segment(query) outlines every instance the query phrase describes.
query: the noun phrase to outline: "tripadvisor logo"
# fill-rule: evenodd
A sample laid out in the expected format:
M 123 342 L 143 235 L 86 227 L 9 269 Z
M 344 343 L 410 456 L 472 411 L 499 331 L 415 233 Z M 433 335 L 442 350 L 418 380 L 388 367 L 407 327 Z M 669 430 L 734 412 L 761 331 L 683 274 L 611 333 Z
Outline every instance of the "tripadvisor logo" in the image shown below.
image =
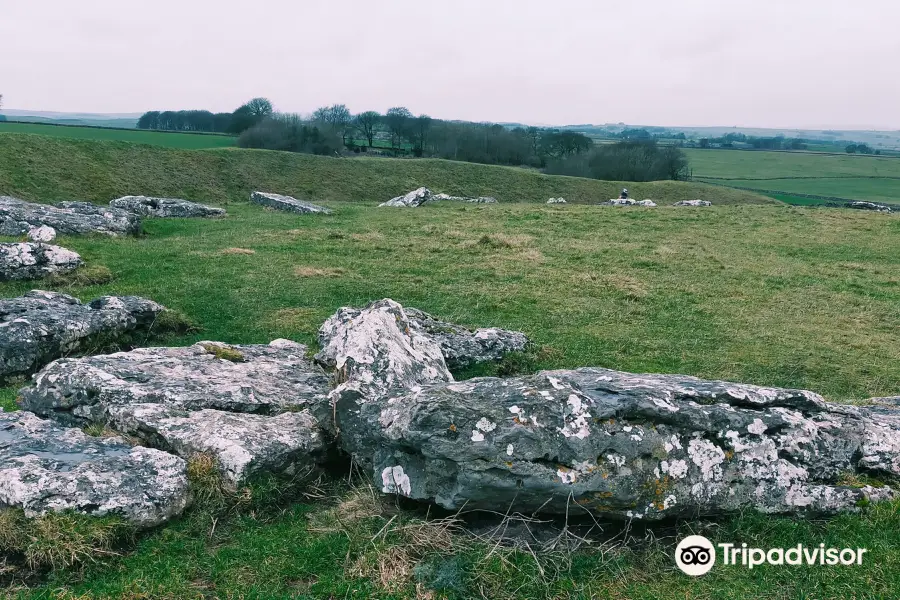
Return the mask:
M 775 548 L 766 550 L 759 548 L 753 548 L 744 543 L 739 546 L 731 543 L 721 543 L 715 546 L 706 537 L 695 535 L 684 538 L 675 549 L 675 563 L 686 575 L 699 576 L 708 573 L 716 563 L 718 553 L 721 558 L 721 564 L 728 566 L 741 566 L 750 569 L 765 564 L 780 566 L 787 565 L 838 566 L 861 565 L 867 549 L 861 548 L 826 548 L 825 544 L 809 547 L 802 544 L 789 548 Z

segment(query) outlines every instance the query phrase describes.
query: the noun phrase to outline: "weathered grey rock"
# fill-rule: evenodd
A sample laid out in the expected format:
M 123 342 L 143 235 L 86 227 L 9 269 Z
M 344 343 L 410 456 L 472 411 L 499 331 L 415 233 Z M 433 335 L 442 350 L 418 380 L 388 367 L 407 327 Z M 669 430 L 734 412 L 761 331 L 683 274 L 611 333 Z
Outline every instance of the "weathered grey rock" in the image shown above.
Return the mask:
M 259 192 L 252 192 L 250 199 L 251 202 L 279 210 L 284 211 L 305 214 L 311 213 L 322 214 L 331 214 L 331 210 L 309 202 L 296 199 L 292 197 L 278 194 Z
M 57 246 L 28 242 L 30 243 L 0 243 L 0 281 L 39 279 L 52 274 L 69 272 L 79 267 L 82 263 L 80 256 L 76 253 Z
M 189 459 L 203 452 L 215 457 L 223 476 L 233 484 L 241 484 L 254 474 L 265 473 L 296 475 L 311 471 L 325 451 L 325 444 L 319 423 L 308 410 L 284 413 L 273 416 L 237 413 L 208 409 L 190 412 L 167 404 L 141 404 L 111 405 L 106 406 L 106 424 L 114 430 L 144 440 L 150 445 Z
M 110 207 L 144 216 L 166 218 L 171 217 L 180 218 L 203 217 L 218 217 L 226 215 L 225 209 L 209 206 L 181 199 L 162 198 L 141 196 L 126 196 L 110 201 Z
M 616 199 L 611 199 L 606 202 L 600 203 L 601 205 L 614 206 L 638 206 L 655 207 L 658 205 L 651 200 L 647 199 L 638 201 L 628 198 L 625 199 L 620 198 Z
M 138 234 L 142 230 L 140 217 L 129 212 L 82 202 L 63 202 L 54 206 L 27 202 L 12 197 L 0 196 L 0 235 L 23 235 L 35 228 L 43 226 L 53 227 L 60 234 L 77 234 L 98 233 L 112 235 Z
M 577 514 L 579 506 L 602 517 L 657 519 L 722 514 L 749 509 L 770 513 L 830 513 L 855 510 L 865 500 L 883 500 L 896 494 L 889 487 L 843 487 L 837 482 L 844 473 L 900 474 L 900 420 L 895 409 L 885 404 L 881 411 L 829 404 L 811 392 L 767 388 L 665 375 L 639 375 L 587 368 L 508 379 L 484 378 L 466 381 L 425 384 L 412 388 L 399 387 L 373 395 L 337 393 L 336 411 L 343 448 L 352 454 L 384 492 L 437 503 L 450 510 L 458 508 Z
M 116 515 L 142 527 L 156 526 L 180 514 L 188 504 L 188 484 L 185 461 L 166 452 L 142 447 L 130 447 L 119 438 L 105 439 L 91 438 L 78 429 L 63 428 L 27 412 L 0 413 L 0 507 L 21 508 L 30 517 L 56 512 L 70 511 L 97 516 Z
M 401 305 L 389 298 L 368 304 L 364 309 L 342 308 L 322 325 L 319 331 L 319 342 L 322 349 L 315 357 L 318 362 L 336 371 L 340 390 L 353 390 L 359 393 L 370 394 L 396 386 L 409 388 L 429 382 L 453 380 L 443 356 L 439 343 L 411 320 Z
M 421 187 L 403 196 L 399 196 L 392 199 L 379 205 L 379 207 L 418 207 L 434 199 L 433 193 L 427 187 Z
M 56 230 L 51 227 L 45 226 L 41 226 L 39 227 L 35 227 L 29 230 L 27 234 L 29 240 L 33 242 L 44 243 L 49 243 L 54 241 L 57 236 Z
M 85 305 L 75 298 L 63 294 L 38 290 L 33 290 L 20 297 L 0 300 L 0 380 L 10 376 L 31 373 L 60 356 L 87 350 L 94 344 L 113 341 L 127 332 L 148 329 L 165 307 L 148 300 L 136 297 L 103 297 Z
M 681 206 L 704 207 L 712 206 L 711 202 L 698 199 L 693 200 L 686 200 L 677 202 L 672 205 L 675 206 Z
M 450 201 L 470 203 L 489 204 L 499 203 L 496 198 L 483 196 L 479 197 L 469 197 L 453 196 L 441 193 L 443 194 L 434 194 L 431 199 L 433 201 Z
M 322 430 L 331 427 L 332 410 L 327 397 L 331 387 L 329 377 L 306 356 L 307 347 L 287 340 L 277 340 L 268 345 L 231 346 L 216 342 L 204 342 L 181 348 L 145 348 L 113 354 L 55 361 L 33 377 L 33 385 L 20 390 L 22 407 L 65 424 L 100 424 L 187 459 L 199 453 L 212 454 L 226 478 L 236 484 L 259 472 L 298 474 L 313 466 L 326 451 Z M 321 427 L 315 415 L 326 422 Z
M 478 363 L 498 361 L 508 353 L 524 351 L 530 342 L 524 333 L 494 328 L 483 328 L 472 330 L 462 326 L 438 320 L 429 314 L 414 308 L 404 308 L 405 312 L 412 326 L 422 330 L 433 339 L 437 341 L 449 369 L 456 370 L 468 367 Z
M 551 198 L 545 203 L 548 204 L 565 204 L 567 203 L 565 199 L 561 197 L 559 198 Z
M 861 201 L 853 201 L 855 202 L 850 202 L 845 205 L 846 207 L 855 209 L 866 210 L 881 212 L 893 212 L 893 208 L 888 205 L 873 202 Z
M 201 342 L 189 347 L 139 348 L 131 351 L 73 359 L 64 358 L 51 363 L 33 377 L 33 385 L 20 391 L 23 407 L 42 416 L 50 416 L 65 423 L 79 424 L 107 422 L 109 407 L 139 404 L 157 404 L 187 411 L 210 409 L 231 412 L 269 415 L 309 408 L 316 412 L 325 404 L 331 386 L 327 375 L 306 356 L 307 346 L 286 340 L 277 340 L 267 345 L 228 345 L 217 342 Z

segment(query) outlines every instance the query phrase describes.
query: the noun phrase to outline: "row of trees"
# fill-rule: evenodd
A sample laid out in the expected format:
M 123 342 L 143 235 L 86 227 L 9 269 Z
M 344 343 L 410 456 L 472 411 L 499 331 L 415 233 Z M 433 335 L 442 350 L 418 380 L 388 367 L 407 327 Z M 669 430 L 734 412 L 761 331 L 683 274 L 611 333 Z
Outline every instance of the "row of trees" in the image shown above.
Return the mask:
M 274 111 L 270 101 L 264 98 L 254 98 L 230 113 L 213 113 L 206 110 L 148 111 L 139 118 L 136 128 L 157 130 L 180 131 L 213 132 L 239 134 L 259 123 L 264 119 L 272 115 Z
M 317 109 L 306 121 L 295 115 L 270 115 L 245 131 L 239 138 L 239 145 L 245 147 L 283 149 L 285 145 L 304 146 L 306 142 L 300 142 L 298 124 L 303 122 L 308 131 L 316 130 L 323 141 L 318 147 L 321 152 L 334 153 L 345 147 L 355 151 L 377 149 L 394 153 L 493 164 L 545 167 L 549 161 L 589 151 L 593 142 L 581 133 L 533 127 L 510 129 L 502 125 L 438 120 L 425 115 L 415 115 L 405 107 L 393 107 L 383 114 L 371 110 L 354 115 L 345 105 L 339 104 Z
M 681 149 L 673 146 L 659 146 L 656 140 L 628 140 L 612 144 L 598 145 L 589 152 L 552 161 L 546 170 L 548 174 L 566 175 L 606 180 L 629 181 L 686 180 L 689 176 L 687 157 Z
M 496 124 L 438 120 L 426 115 L 415 115 L 406 107 L 394 107 L 382 114 L 371 110 L 353 115 L 346 105 L 339 104 L 318 108 L 309 118 L 275 112 L 270 101 L 264 98 L 254 98 L 231 113 L 212 113 L 208 111 L 151 111 L 141 117 L 138 126 L 143 129 L 164 129 L 182 131 L 218 131 L 238 134 L 238 145 L 244 147 L 332 155 L 349 149 L 357 152 L 375 149 L 394 153 L 481 163 L 544 168 L 549 172 L 606 179 L 643 181 L 655 179 L 680 179 L 686 176 L 687 161 L 683 152 L 676 148 L 657 146 L 655 139 L 643 130 L 632 130 L 622 143 L 595 147 L 591 139 L 576 131 L 533 127 L 511 128 Z

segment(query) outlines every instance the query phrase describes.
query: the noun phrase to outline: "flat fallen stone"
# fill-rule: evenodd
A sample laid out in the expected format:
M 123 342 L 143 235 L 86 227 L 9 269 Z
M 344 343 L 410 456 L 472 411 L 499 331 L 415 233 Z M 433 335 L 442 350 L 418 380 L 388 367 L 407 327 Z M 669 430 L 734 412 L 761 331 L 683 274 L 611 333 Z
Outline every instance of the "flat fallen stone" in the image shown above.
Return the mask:
M 399 196 L 392 199 L 379 205 L 379 207 L 407 207 L 411 208 L 418 207 L 434 199 L 434 194 L 427 187 L 421 187 L 403 196 Z
M 0 380 L 11 376 L 28 374 L 37 370 L 49 362 L 64 355 L 84 351 L 99 342 L 109 343 L 128 332 L 150 329 L 157 316 L 166 308 L 156 303 L 139 297 L 101 297 L 86 305 L 75 298 L 64 294 L 38 290 L 33 290 L 20 297 L 0 300 Z
M 0 243 L 0 281 L 23 280 L 39 279 L 50 275 L 70 272 L 81 266 L 82 260 L 78 254 L 58 246 L 29 242 L 27 243 Z
M 473 330 L 459 325 L 439 320 L 429 314 L 414 308 L 405 308 L 405 313 L 411 322 L 426 333 L 439 344 L 448 368 L 455 370 L 466 368 L 482 362 L 493 362 L 501 360 L 506 354 L 524 351 L 530 342 L 524 333 L 496 328 L 481 328 Z
M 335 403 L 341 443 L 383 492 L 436 503 L 452 511 L 458 508 L 572 514 L 585 510 L 604 518 L 653 520 L 730 514 L 749 509 L 766 513 L 823 514 L 857 510 L 862 503 L 897 497 L 890 487 L 852 487 L 839 484 L 844 475 L 900 476 L 900 408 L 885 405 L 872 409 L 830 404 L 814 393 L 712 381 L 673 375 L 638 375 L 594 368 L 550 372 L 510 379 L 482 378 L 461 382 L 442 382 L 388 390 L 376 395 L 338 394 Z
M 45 226 L 53 228 L 59 233 L 69 235 L 96 233 L 111 235 L 135 235 L 141 232 L 141 221 L 139 216 L 129 212 L 109 207 L 104 207 L 84 202 L 62 202 L 56 205 L 50 205 L 27 202 L 7 196 L 0 196 L 0 235 L 24 235 L 33 229 Z
M 80 430 L 62 427 L 27 412 L 0 413 L 0 507 L 22 508 L 29 518 L 52 512 L 72 511 L 93 516 L 118 516 L 140 527 L 153 527 L 181 514 L 188 503 L 189 492 L 185 461 L 166 452 L 142 447 L 131 447 L 118 438 L 102 439 L 89 437 Z
M 44 243 L 49 243 L 54 241 L 57 236 L 56 230 L 51 227 L 45 226 L 38 227 L 34 227 L 27 232 L 28 239 L 33 242 Z
M 480 196 L 482 197 L 471 197 L 453 196 L 441 193 L 443 194 L 434 194 L 432 197 L 432 201 L 449 201 L 482 204 L 494 204 L 499 202 L 495 197 Z
M 140 196 L 125 196 L 111 201 L 110 206 L 115 209 L 119 209 L 143 216 L 165 218 L 219 217 L 227 214 L 224 209 L 205 205 L 181 199 L 163 198 Z
M 277 340 L 267 345 L 229 345 L 218 342 L 203 342 L 187 347 L 139 348 L 131 351 L 77 358 L 63 358 L 51 363 L 33 377 L 32 385 L 20 391 L 22 406 L 27 410 L 70 424 L 104 423 L 112 407 L 140 404 L 156 404 L 187 411 L 210 409 L 228 412 L 270 415 L 309 408 L 314 413 L 328 413 L 327 395 L 331 387 L 328 376 L 306 356 L 307 346 L 286 340 Z
M 894 209 L 888 205 L 878 203 L 863 201 L 854 201 L 846 204 L 845 206 L 849 208 L 863 210 L 867 210 L 879 212 L 893 212 Z
M 305 201 L 296 199 L 292 197 L 278 194 L 259 192 L 252 192 L 250 199 L 251 202 L 279 210 L 290 212 L 305 214 L 309 213 L 326 214 L 331 214 L 331 210 L 321 206 Z
M 677 202 L 672 205 L 675 206 L 680 206 L 703 207 L 707 207 L 712 205 L 711 202 L 698 199 L 693 200 L 686 200 Z
M 548 204 L 565 204 L 567 203 L 565 199 L 561 197 L 559 198 L 551 198 L 545 203 Z
M 114 430 L 140 439 L 153 446 L 188 459 L 202 453 L 215 457 L 219 468 L 226 479 L 236 485 L 244 483 L 252 476 L 259 473 L 269 473 L 293 476 L 311 472 L 326 450 L 319 422 L 305 409 L 300 412 L 288 412 L 273 416 L 237 413 L 208 409 L 189 411 L 165 404 L 143 404 L 107 405 L 106 424 Z
M 657 205 L 654 201 L 647 199 L 638 201 L 628 198 L 620 198 L 616 199 L 611 199 L 599 205 L 614 206 L 635 206 L 656 207 Z

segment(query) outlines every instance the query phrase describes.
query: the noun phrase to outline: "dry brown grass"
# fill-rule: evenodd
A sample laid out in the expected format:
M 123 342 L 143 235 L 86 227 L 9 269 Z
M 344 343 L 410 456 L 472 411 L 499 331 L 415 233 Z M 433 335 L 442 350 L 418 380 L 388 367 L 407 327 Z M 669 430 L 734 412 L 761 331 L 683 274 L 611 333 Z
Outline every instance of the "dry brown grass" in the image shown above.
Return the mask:
M 234 255 L 252 255 L 256 254 L 256 251 L 252 249 L 233 247 L 223 249 L 217 252 L 217 255 L 223 256 Z
M 366 231 L 368 232 L 354 233 L 350 234 L 350 238 L 355 241 L 360 242 L 372 242 L 381 241 L 387 238 L 381 233 L 376 231 Z
M 342 277 L 348 274 L 347 270 L 339 267 L 335 268 L 329 267 L 323 268 L 308 266 L 298 266 L 294 268 L 294 275 L 298 277 Z

